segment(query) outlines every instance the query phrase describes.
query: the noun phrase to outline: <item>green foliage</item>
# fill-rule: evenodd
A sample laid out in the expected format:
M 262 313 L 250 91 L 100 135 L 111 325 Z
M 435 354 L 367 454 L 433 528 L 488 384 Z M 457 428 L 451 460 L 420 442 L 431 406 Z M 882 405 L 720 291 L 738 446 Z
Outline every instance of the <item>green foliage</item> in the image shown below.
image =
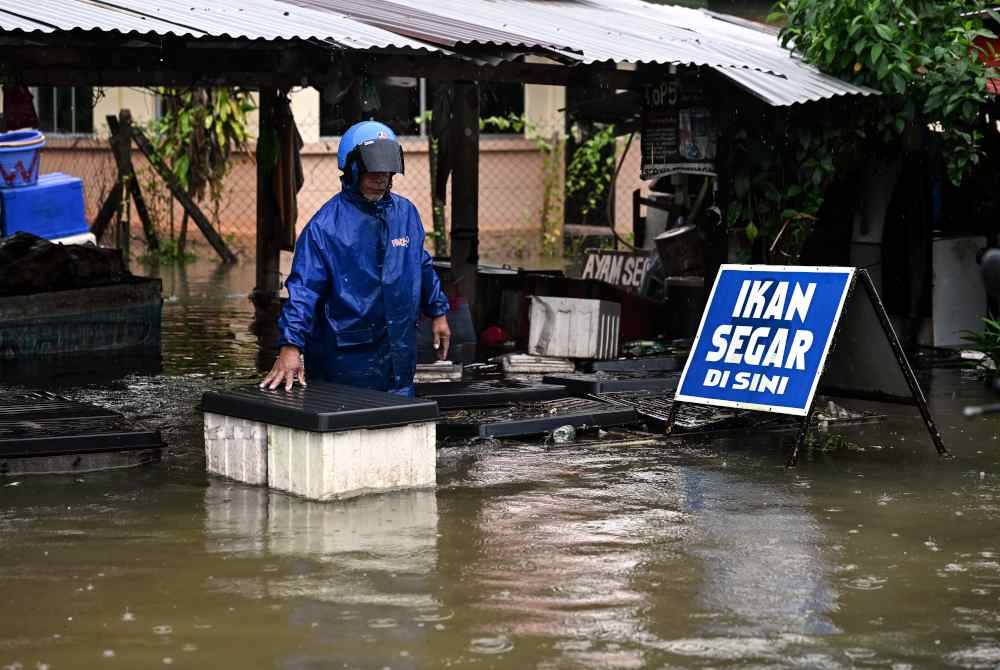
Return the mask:
M 983 318 L 984 327 L 983 331 L 963 331 L 962 339 L 970 344 L 972 350 L 982 353 L 985 357 L 979 364 L 980 371 L 986 376 L 992 377 L 997 375 L 997 371 L 1000 370 L 1000 320 Z
M 869 126 L 857 128 L 866 140 L 877 139 L 890 144 L 902 141 L 909 131 L 922 132 L 930 125 L 941 133 L 943 156 L 950 179 L 957 184 L 980 161 L 982 133 L 977 128 L 986 94 L 987 71 L 974 40 L 978 37 L 993 37 L 979 17 L 987 5 L 981 0 L 779 0 L 771 20 L 782 21 L 781 42 L 827 73 L 883 92 L 879 115 Z
M 147 261 L 155 261 L 179 264 L 186 264 L 192 262 L 197 259 L 197 255 L 192 252 L 181 248 L 177 240 L 173 239 L 160 240 L 158 251 L 150 252 L 140 260 Z
M 734 175 L 730 200 L 726 209 L 729 228 L 742 227 L 751 243 L 760 237 L 766 249 L 766 261 L 793 264 L 797 262 L 802 247 L 823 202 L 825 188 L 835 171 L 831 148 L 842 142 L 842 132 L 823 123 L 795 123 L 789 118 L 780 118 L 770 130 L 740 128 L 731 135 L 728 172 Z
M 550 138 L 543 136 L 535 124 L 523 116 L 512 114 L 507 116 L 493 116 L 480 118 L 479 124 L 481 132 L 498 131 L 511 131 L 520 134 L 533 143 L 543 157 L 542 176 L 542 206 L 539 213 L 541 226 L 541 250 L 543 256 L 555 256 L 561 252 L 563 215 L 562 204 L 562 162 L 564 143 L 556 134 Z M 435 202 L 435 225 L 432 234 L 437 249 L 439 240 L 443 241 L 445 235 L 443 210 L 439 214 L 437 209 L 443 205 Z M 414 119 L 416 123 L 430 123 L 433 117 L 432 111 L 427 110 Z M 432 160 L 436 160 L 438 148 L 436 142 L 432 140 L 430 148 L 432 153 Z
M 197 89 L 162 89 L 157 92 L 162 96 L 164 113 L 152 126 L 154 147 L 158 156 L 173 172 L 186 190 L 199 200 L 208 194 L 217 208 L 223 193 L 223 183 L 230 166 L 230 156 L 233 149 L 246 148 L 247 137 L 248 114 L 255 109 L 250 93 L 237 89 Z
M 527 124 L 526 120 L 521 116 L 512 114 L 508 116 L 499 116 L 481 117 L 479 123 L 481 132 L 497 131 L 504 132 L 523 133 Z
M 581 214 L 585 215 L 594 210 L 599 206 L 610 185 L 615 169 L 615 153 L 613 149 L 616 141 L 615 129 L 613 125 L 597 124 L 597 131 L 575 149 L 567 169 L 566 182 L 566 193 L 568 197 L 579 196 L 581 200 Z

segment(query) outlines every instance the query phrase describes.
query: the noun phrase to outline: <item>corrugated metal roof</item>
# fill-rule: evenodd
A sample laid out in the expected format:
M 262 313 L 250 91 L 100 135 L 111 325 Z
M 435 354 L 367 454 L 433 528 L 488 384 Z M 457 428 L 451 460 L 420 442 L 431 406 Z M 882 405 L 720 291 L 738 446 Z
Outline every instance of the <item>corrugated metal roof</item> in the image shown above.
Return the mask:
M 41 33 L 76 30 L 112 32 L 127 34 L 147 34 L 263 40 L 324 40 L 349 49 L 391 48 L 437 50 L 431 46 L 334 12 L 313 10 L 277 0 L 184 0 L 62 0 L 0 0 L 0 31 L 17 31 Z
M 283 0 L 297 6 L 346 14 L 357 20 L 419 40 L 445 47 L 452 47 L 458 44 L 471 44 L 497 46 L 536 46 L 537 39 L 511 31 L 498 24 L 488 24 L 465 21 L 461 13 L 449 13 L 446 23 L 442 21 L 443 16 L 427 7 L 433 3 L 415 3 L 409 6 L 402 3 L 370 0 Z M 554 43 L 537 46 L 553 49 L 569 48 L 564 45 Z M 479 0 L 471 0 L 468 4 L 474 4 Z
M 693 65 L 711 67 L 773 105 L 787 105 L 845 95 L 867 95 L 876 92 L 826 75 L 797 59 L 780 45 L 775 31 L 756 28 L 707 11 L 668 5 L 656 5 L 636 0 L 435 0 L 431 4 L 423 0 L 290 0 L 296 3 L 348 14 L 354 18 L 395 31 L 405 30 L 408 36 L 442 46 L 500 46 L 546 49 L 555 55 L 585 63 L 606 62 Z
M 348 49 L 434 49 L 464 46 L 547 52 L 555 58 L 587 64 L 601 62 L 693 65 L 713 68 L 771 104 L 780 106 L 846 95 L 867 95 L 875 92 L 828 76 L 805 64 L 781 47 L 775 33 L 702 10 L 646 3 L 635 0 L 388 0 L 113 0 L 0 0 L 0 30 L 36 33 L 81 30 L 202 37 L 222 37 L 270 40 L 320 39 Z

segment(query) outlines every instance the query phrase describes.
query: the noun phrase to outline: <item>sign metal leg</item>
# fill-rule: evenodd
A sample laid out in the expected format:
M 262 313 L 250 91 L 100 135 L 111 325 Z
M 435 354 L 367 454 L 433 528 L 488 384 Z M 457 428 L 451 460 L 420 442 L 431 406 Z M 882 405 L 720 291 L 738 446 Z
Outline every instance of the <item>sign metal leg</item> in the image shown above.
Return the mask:
M 800 451 L 804 445 L 807 434 L 809 430 L 815 407 L 811 405 L 807 414 L 803 417 L 792 454 L 786 463 L 786 467 L 793 467 L 797 466 Z
M 867 271 L 861 269 L 859 273 L 862 284 L 874 306 L 875 310 L 911 393 L 939 455 L 948 455 L 949 451 L 945 447 L 940 433 L 930 412 L 926 399 L 892 326 L 883 304 Z
M 665 432 L 666 435 L 671 435 L 673 430 L 680 402 L 674 399 L 669 410 Z

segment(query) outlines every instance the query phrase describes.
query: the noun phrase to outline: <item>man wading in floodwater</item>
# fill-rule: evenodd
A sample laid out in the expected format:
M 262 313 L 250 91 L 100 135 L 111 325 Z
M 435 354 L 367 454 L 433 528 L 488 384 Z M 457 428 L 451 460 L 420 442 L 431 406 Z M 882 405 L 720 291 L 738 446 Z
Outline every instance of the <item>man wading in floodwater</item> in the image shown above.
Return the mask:
M 440 359 L 447 358 L 450 333 L 445 315 L 449 307 L 429 255 L 423 248 L 424 230 L 415 206 L 408 200 L 391 192 L 393 173 L 403 174 L 403 152 L 394 132 L 384 124 L 368 120 L 354 125 L 343 135 L 338 150 L 338 166 L 343 171 L 341 192 L 325 204 L 305 227 L 297 243 L 291 272 L 286 283 L 290 297 L 278 320 L 280 354 L 261 386 L 274 389 L 283 384 L 288 391 L 296 380 L 305 386 L 307 369 L 311 378 L 412 396 L 416 361 L 416 325 L 420 310 L 432 319 L 434 345 Z

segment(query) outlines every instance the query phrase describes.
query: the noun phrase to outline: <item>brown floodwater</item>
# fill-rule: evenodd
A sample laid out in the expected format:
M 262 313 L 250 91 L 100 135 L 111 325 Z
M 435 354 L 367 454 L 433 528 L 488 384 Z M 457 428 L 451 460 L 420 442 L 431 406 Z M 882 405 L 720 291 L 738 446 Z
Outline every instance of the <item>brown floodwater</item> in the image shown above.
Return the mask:
M 793 436 L 766 433 L 631 446 L 503 442 L 440 450 L 437 489 L 321 504 L 205 476 L 197 401 L 203 391 L 255 379 L 256 341 L 248 332 L 252 267 L 220 268 L 204 263 L 164 272 L 164 347 L 160 373 L 37 382 L 39 386 L 112 407 L 161 429 L 170 447 L 162 465 L 111 473 L 0 479 L 0 668 L 277 668 L 295 670 L 338 668 L 993 668 L 1000 662 L 1000 418 L 962 419 L 961 406 L 989 400 L 981 384 L 957 370 L 935 370 L 922 378 L 953 459 L 939 460 L 915 412 L 886 406 L 887 422 L 839 431 L 847 440 L 820 440 L 795 470 L 782 467 Z

